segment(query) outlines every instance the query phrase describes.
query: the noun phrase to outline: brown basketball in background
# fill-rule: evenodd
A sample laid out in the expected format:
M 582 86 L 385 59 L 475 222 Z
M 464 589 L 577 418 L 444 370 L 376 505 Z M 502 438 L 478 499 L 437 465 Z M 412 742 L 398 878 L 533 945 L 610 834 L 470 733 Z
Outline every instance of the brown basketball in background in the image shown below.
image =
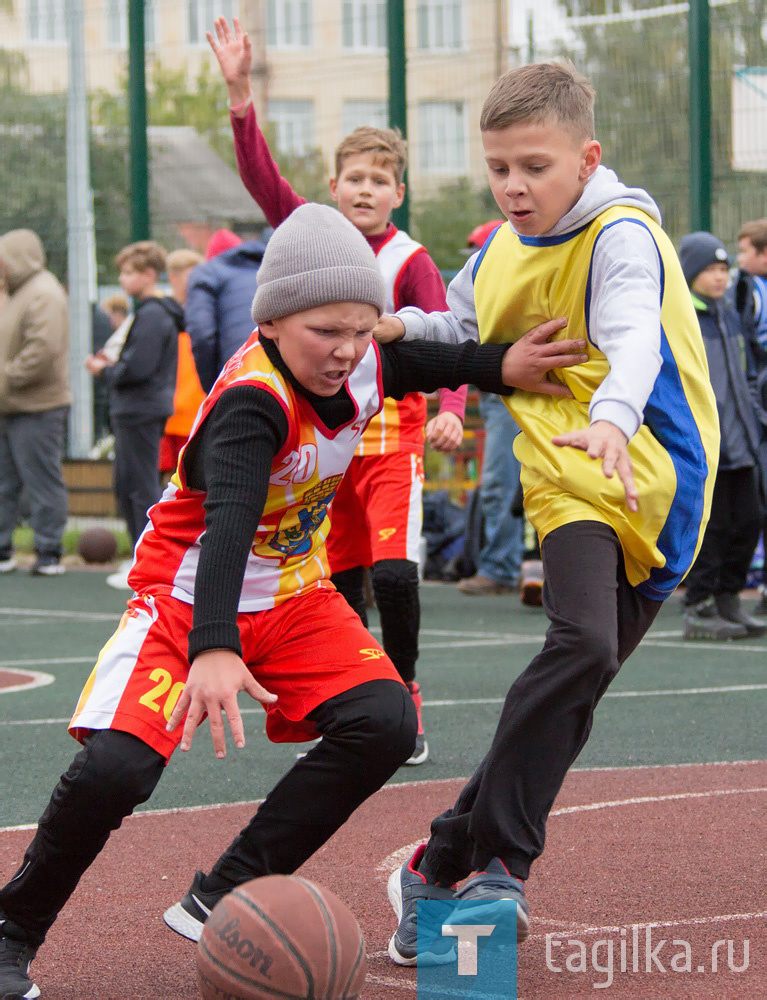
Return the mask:
M 204 926 L 197 948 L 197 981 L 203 1000 L 275 1000 L 354 1000 L 359 996 L 366 974 L 365 944 L 360 926 L 351 911 L 334 893 L 301 877 L 272 875 L 247 882 L 226 895 L 213 909 Z
M 117 552 L 117 541 L 113 533 L 107 529 L 96 526 L 84 530 L 80 535 L 77 546 L 78 552 L 87 563 L 106 563 L 113 560 Z

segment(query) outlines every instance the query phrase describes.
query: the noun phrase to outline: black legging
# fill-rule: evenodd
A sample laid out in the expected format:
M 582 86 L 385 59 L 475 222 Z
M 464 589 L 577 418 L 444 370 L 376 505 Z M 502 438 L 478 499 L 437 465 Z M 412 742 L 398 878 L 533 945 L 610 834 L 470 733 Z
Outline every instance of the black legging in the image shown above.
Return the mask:
M 371 573 L 373 590 L 380 617 L 383 647 L 403 680 L 407 683 L 415 680 L 420 622 L 420 606 L 417 562 L 404 559 L 387 559 L 374 562 Z M 332 574 L 331 580 L 367 628 L 367 616 L 363 589 L 364 567 L 354 568 Z
M 378 790 L 412 753 L 417 729 L 416 710 L 406 688 L 395 681 L 377 680 L 364 683 L 323 703 L 310 715 L 324 738 L 303 758 L 298 760 L 262 803 L 256 815 L 214 866 L 214 872 L 237 884 L 265 874 L 293 872 L 330 837 L 365 799 Z M 40 945 L 82 876 L 126 816 L 151 796 L 165 768 L 164 758 L 138 738 L 119 731 L 105 730 L 92 733 L 55 789 L 17 875 L 0 890 L 0 915 L 20 927 L 34 948 Z
M 426 858 L 431 878 L 451 884 L 482 868 L 494 857 L 500 857 L 515 876 L 526 879 L 531 862 L 543 851 L 547 816 L 568 770 L 588 739 L 597 703 L 627 657 L 634 650 L 656 616 L 661 604 L 640 595 L 627 581 L 621 548 L 615 532 L 603 523 L 583 521 L 564 525 L 546 536 L 542 548 L 544 571 L 543 604 L 550 623 L 542 650 L 514 682 L 507 694 L 490 750 L 460 794 L 455 806 L 433 820 Z

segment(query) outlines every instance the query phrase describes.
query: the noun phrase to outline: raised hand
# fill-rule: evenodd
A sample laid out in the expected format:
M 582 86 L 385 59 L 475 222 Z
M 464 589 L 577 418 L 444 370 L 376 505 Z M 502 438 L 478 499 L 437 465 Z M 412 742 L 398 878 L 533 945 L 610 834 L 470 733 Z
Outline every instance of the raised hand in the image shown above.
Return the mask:
M 223 718 L 225 714 L 236 747 L 240 749 L 245 746 L 244 728 L 237 700 L 238 693 L 243 690 L 254 699 L 264 704 L 272 703 L 277 700 L 276 695 L 267 692 L 255 679 L 243 661 L 234 651 L 227 649 L 213 649 L 199 654 L 192 664 L 185 687 L 168 721 L 167 729 L 170 733 L 177 728 L 186 713 L 180 747 L 183 752 L 189 750 L 196 730 L 207 713 L 215 753 L 218 758 L 226 757 L 225 727 Z
M 616 425 L 604 420 L 596 421 L 587 428 L 553 437 L 552 442 L 559 447 L 574 447 L 586 451 L 591 459 L 602 459 L 602 469 L 605 476 L 611 479 L 615 470 L 623 483 L 628 509 L 633 512 L 638 511 L 638 493 L 633 474 L 633 466 L 629 455 L 627 437 Z
M 216 57 L 229 91 L 230 105 L 235 106 L 245 101 L 250 94 L 250 72 L 252 56 L 251 43 L 247 33 L 242 29 L 239 19 L 233 18 L 233 30 L 222 15 L 214 22 L 215 38 L 211 32 L 206 32 L 206 36 L 212 50 Z
M 532 392 L 567 397 L 572 397 L 570 390 L 561 384 L 548 381 L 547 376 L 552 369 L 574 366 L 586 361 L 588 356 L 584 351 L 586 340 L 578 339 L 549 342 L 549 338 L 567 325 L 567 319 L 559 318 L 542 323 L 530 330 L 511 346 L 504 356 L 502 368 L 502 379 L 506 385 Z

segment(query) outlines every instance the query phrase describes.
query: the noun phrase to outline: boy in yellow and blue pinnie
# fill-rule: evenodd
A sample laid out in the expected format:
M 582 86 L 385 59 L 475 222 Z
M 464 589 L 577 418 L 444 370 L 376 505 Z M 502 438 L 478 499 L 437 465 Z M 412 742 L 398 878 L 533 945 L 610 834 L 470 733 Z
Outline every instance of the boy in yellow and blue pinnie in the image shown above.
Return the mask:
M 507 73 L 495 83 L 484 105 L 480 126 L 491 190 L 505 219 L 452 282 L 447 297 L 450 312 L 424 314 L 410 307 L 382 320 L 376 335 L 448 341 L 515 342 L 526 329 L 546 315 L 568 317 L 569 335 L 588 339 L 586 362 L 551 374 L 571 391 L 566 397 L 516 391 L 504 399 L 521 430 L 513 446 L 521 463 L 526 513 L 541 538 L 544 569 L 543 604 L 550 623 L 542 650 L 510 688 L 490 749 L 452 808 L 432 822 L 430 839 L 389 881 L 389 896 L 400 921 L 388 951 L 397 964 L 417 964 L 416 915 L 418 898 L 484 901 L 475 919 L 491 924 L 497 899 L 517 901 L 518 941 L 528 935 L 528 908 L 523 889 L 532 863 L 543 850 L 547 817 L 567 772 L 588 739 L 597 702 L 694 561 L 708 519 L 719 448 L 717 414 L 696 317 L 675 250 L 661 228 L 659 210 L 644 190 L 627 188 L 600 163 L 601 147 L 594 137 L 593 88 L 567 63 L 528 65 Z M 457 892 L 453 886 L 473 872 L 477 873 Z

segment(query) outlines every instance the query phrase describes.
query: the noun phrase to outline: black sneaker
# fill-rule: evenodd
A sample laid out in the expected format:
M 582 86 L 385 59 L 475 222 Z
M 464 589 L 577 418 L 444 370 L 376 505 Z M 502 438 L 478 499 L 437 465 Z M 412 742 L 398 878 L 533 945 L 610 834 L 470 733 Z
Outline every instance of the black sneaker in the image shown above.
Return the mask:
M 7 922 L 3 921 L 0 925 L 0 1000 L 32 1000 L 40 996 L 40 991 L 29 975 L 29 966 L 36 954 L 36 949 L 27 944 L 25 939 L 19 939 L 11 935 L 11 928 L 6 927 Z
M 767 623 L 761 622 L 749 615 L 744 611 L 738 594 L 722 594 L 715 597 L 716 606 L 720 616 L 727 621 L 744 626 L 749 637 L 758 637 L 764 635 L 767 630 Z
M 719 615 L 714 599 L 708 599 L 697 603 L 686 606 L 684 611 L 685 619 L 684 639 L 690 641 L 726 641 L 748 637 L 748 629 L 742 624 L 726 620 Z
M 205 873 L 197 870 L 191 887 L 182 900 L 165 911 L 163 918 L 166 924 L 179 934 L 193 941 L 199 941 L 204 924 L 217 902 L 231 890 L 226 889 L 215 892 L 206 892 L 202 890 L 202 881 L 205 877 Z
M 32 575 L 49 577 L 61 575 L 65 573 L 65 568 L 61 561 L 59 556 L 55 554 L 38 554 L 30 571 Z
M 525 897 L 523 882 L 510 874 L 501 860 L 497 858 L 488 863 L 486 871 L 477 874 L 467 881 L 455 895 L 456 901 L 477 903 L 469 910 L 461 908 L 460 919 L 455 922 L 491 924 L 499 922 L 497 902 L 511 900 L 517 902 L 517 944 L 523 943 L 529 935 L 529 907 Z
M 450 938 L 442 936 L 441 924 L 448 921 L 439 921 L 439 927 L 435 923 L 429 947 L 418 952 L 417 915 L 417 900 L 444 900 L 444 916 L 448 915 L 452 910 L 451 904 L 455 898 L 455 889 L 431 884 L 416 870 L 424 853 L 425 845 L 420 845 L 410 860 L 392 873 L 388 882 L 388 898 L 400 922 L 388 945 L 388 953 L 394 962 L 404 966 L 447 964 L 458 960 L 454 944 Z

